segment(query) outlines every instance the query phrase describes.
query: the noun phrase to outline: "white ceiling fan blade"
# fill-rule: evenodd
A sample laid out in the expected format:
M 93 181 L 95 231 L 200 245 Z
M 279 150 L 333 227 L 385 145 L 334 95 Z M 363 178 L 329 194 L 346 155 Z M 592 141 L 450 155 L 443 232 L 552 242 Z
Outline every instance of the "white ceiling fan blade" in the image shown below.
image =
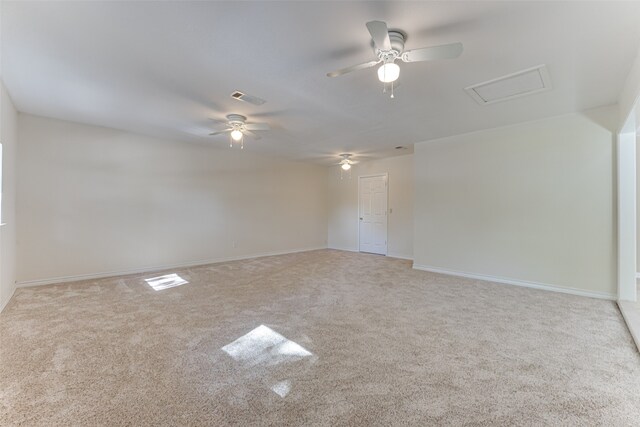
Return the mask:
M 355 71 L 372 67 L 379 63 L 381 60 L 373 60 L 368 62 L 356 65 L 338 70 L 328 73 L 327 74 L 328 77 L 336 77 Z
M 211 118 L 208 119 L 214 123 L 213 127 L 215 131 L 216 130 L 223 130 L 230 129 L 231 125 L 227 122 L 229 121 L 223 121 Z
M 265 130 L 270 130 L 270 126 L 266 123 L 246 123 L 244 127 L 245 129 L 250 131 L 257 130 L 262 130 L 267 131 Z
M 261 137 L 255 133 L 245 129 L 245 130 L 241 131 L 244 132 L 242 133 L 249 136 L 257 140 L 261 139 Z
M 390 50 L 391 46 L 387 25 L 384 21 L 369 21 L 366 25 L 371 35 L 375 45 L 377 49 L 385 51 Z
M 423 48 L 406 51 L 402 54 L 401 59 L 405 62 L 416 62 L 433 60 L 457 58 L 462 53 L 463 49 L 462 43 L 454 43 L 445 45 Z
M 225 123 L 217 123 L 212 126 L 212 129 L 216 131 L 222 131 L 231 130 L 231 126 L 229 124 Z
M 228 129 L 226 130 L 214 132 L 209 134 L 209 136 L 213 136 L 221 134 L 229 133 L 233 130 L 230 129 Z

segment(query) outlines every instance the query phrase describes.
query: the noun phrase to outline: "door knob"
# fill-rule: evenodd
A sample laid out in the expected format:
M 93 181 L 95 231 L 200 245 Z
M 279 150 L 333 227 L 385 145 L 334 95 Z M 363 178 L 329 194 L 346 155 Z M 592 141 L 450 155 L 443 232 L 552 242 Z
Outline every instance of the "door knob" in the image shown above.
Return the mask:
M 363 220 L 363 218 L 361 217 L 358 219 Z

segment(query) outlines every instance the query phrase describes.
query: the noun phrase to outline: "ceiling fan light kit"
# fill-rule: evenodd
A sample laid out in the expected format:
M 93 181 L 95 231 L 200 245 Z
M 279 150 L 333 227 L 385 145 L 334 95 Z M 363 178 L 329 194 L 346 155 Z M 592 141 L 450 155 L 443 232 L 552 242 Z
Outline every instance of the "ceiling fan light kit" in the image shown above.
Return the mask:
M 400 67 L 393 62 L 389 62 L 391 63 L 386 63 L 381 66 L 378 70 L 378 77 L 381 82 L 386 83 L 390 83 L 396 81 L 399 77 L 400 71 Z
M 340 178 L 343 179 L 344 177 L 344 173 L 347 172 L 347 177 L 350 178 L 351 176 L 351 168 L 355 161 L 351 160 L 352 154 L 348 153 L 344 153 L 339 155 L 342 159 L 338 164 L 340 167 Z
M 355 71 L 373 67 L 381 63 L 384 64 L 378 68 L 378 79 L 385 84 L 383 92 L 386 92 L 386 84 L 391 82 L 391 98 L 395 98 L 393 91 L 395 81 L 400 77 L 400 66 L 394 62 L 398 59 L 404 62 L 420 62 L 441 59 L 456 58 L 462 53 L 463 47 L 461 43 L 456 43 L 404 51 L 406 37 L 404 33 L 398 30 L 389 30 L 386 23 L 382 21 L 370 21 L 366 25 L 372 39 L 375 54 L 378 59 L 327 73 L 327 77 L 337 77 Z
M 208 135 L 213 136 L 229 133 L 230 137 L 230 147 L 233 147 L 233 142 L 240 143 L 240 148 L 244 149 L 244 136 L 249 136 L 257 140 L 261 138 L 258 134 L 254 133 L 254 131 L 265 131 L 270 130 L 270 126 L 265 123 L 246 123 L 247 118 L 245 116 L 238 114 L 230 114 L 226 116 L 227 121 L 221 123 L 227 128 L 222 130 L 213 132 Z
M 242 139 L 243 135 L 241 131 L 236 129 L 237 130 L 233 130 L 230 134 L 231 138 L 235 141 L 239 141 Z

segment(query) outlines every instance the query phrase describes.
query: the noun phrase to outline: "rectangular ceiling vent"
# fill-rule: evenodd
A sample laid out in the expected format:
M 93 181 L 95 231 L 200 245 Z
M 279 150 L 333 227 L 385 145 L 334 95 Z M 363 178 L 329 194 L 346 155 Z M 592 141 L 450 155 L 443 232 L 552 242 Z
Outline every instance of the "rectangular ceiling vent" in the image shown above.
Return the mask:
M 237 100 L 243 101 L 258 106 L 264 104 L 266 101 L 258 97 L 257 97 L 250 95 L 245 94 L 239 91 L 236 91 L 231 94 L 231 97 Z
M 479 105 L 485 105 L 508 100 L 541 92 L 550 90 L 552 87 L 546 65 L 541 65 L 531 68 L 471 86 L 465 88 L 465 90 Z

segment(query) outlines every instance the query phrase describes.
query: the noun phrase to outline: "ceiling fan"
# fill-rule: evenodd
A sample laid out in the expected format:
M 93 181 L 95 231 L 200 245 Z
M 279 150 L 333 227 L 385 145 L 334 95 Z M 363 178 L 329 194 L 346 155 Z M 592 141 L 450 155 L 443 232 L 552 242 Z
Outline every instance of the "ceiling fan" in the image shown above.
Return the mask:
M 358 162 L 352 159 L 353 154 L 349 153 L 343 153 L 338 155 L 343 159 L 336 165 L 340 166 L 340 179 L 344 178 L 345 172 L 350 179 L 351 175 L 350 171 L 352 166 Z
M 391 98 L 393 98 L 393 84 L 398 78 L 400 74 L 400 67 L 394 62 L 398 59 L 404 62 L 418 62 L 442 59 L 458 58 L 463 50 L 462 42 L 404 51 L 406 36 L 404 32 L 397 30 L 389 30 L 386 23 L 382 21 L 369 21 L 366 25 L 372 38 L 374 51 L 377 58 L 371 61 L 327 73 L 327 77 L 337 77 L 355 71 L 370 68 L 382 63 L 378 70 L 378 79 L 384 83 L 391 83 Z
M 270 126 L 266 123 L 246 123 L 247 118 L 245 116 L 238 114 L 230 114 L 226 116 L 228 122 L 222 122 L 217 120 L 211 119 L 212 120 L 222 124 L 226 128 L 222 130 L 213 132 L 208 135 L 212 136 L 229 133 L 230 135 L 230 147 L 233 147 L 233 142 L 240 143 L 241 150 L 243 148 L 243 144 L 244 136 L 247 135 L 257 140 L 262 138 L 260 136 L 252 131 L 265 131 L 270 130 Z
M 338 164 L 341 168 L 342 170 L 346 171 L 350 170 L 352 165 L 357 163 L 350 158 L 354 155 L 349 153 L 344 153 L 339 155 L 342 159 Z

